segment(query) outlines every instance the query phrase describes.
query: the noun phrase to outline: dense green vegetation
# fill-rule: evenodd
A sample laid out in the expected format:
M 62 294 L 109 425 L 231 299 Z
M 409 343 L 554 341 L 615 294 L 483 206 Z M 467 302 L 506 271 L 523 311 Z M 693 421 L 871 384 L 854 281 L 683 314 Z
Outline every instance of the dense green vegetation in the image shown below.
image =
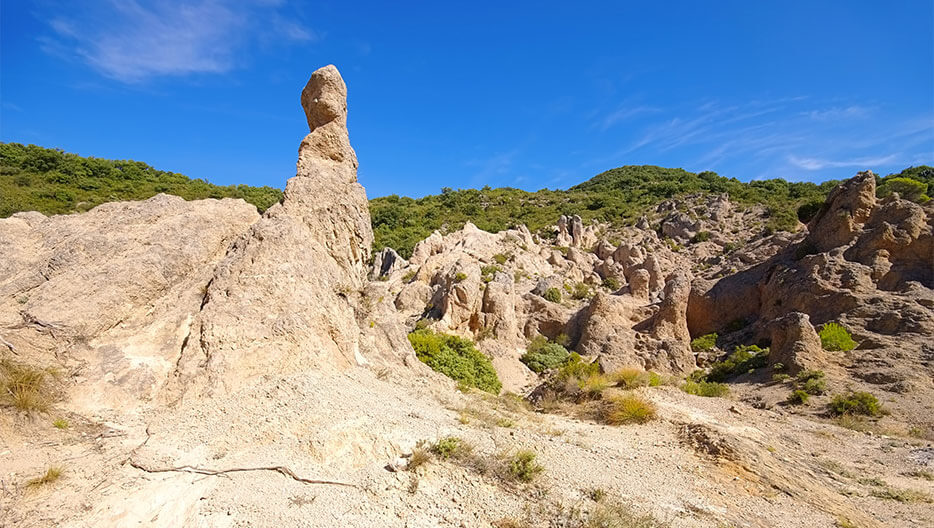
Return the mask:
M 797 222 L 797 208 L 810 202 L 821 201 L 837 182 L 829 181 L 821 184 L 790 182 L 778 179 L 745 183 L 710 172 L 696 174 L 680 169 L 671 169 L 653 166 L 625 166 L 601 173 L 590 180 L 565 191 L 544 189 L 536 192 L 529 192 L 511 188 L 453 190 L 445 187 L 441 194 L 415 199 L 393 195 L 371 200 L 371 212 L 377 248 L 394 247 L 404 256 L 410 255 L 415 243 L 429 235 L 435 229 L 457 230 L 468 220 L 482 229 L 494 232 L 523 224 L 536 232 L 554 224 L 560 215 L 580 215 L 585 223 L 595 219 L 619 226 L 633 222 L 647 209 L 665 199 L 697 192 L 728 193 L 733 201 L 746 204 L 760 203 L 766 205 L 771 213 L 770 228 L 792 230 Z
M 433 332 L 429 329 L 419 329 L 409 334 L 408 338 L 414 349 L 418 358 L 434 370 L 455 380 L 465 387 L 474 387 L 497 395 L 502 386 L 489 358 L 476 349 L 473 342 L 456 336 Z
M 208 198 L 241 198 L 263 211 L 281 199 L 283 191 L 270 187 L 253 187 L 245 185 L 218 186 L 199 179 L 191 179 L 181 174 L 157 170 L 142 162 L 82 157 L 59 150 L 15 143 L 0 143 L 0 219 L 19 211 L 34 210 L 47 214 L 59 214 L 86 211 L 104 202 L 145 199 L 160 193 L 174 194 L 188 200 Z
M 524 363 L 533 372 L 540 373 L 546 370 L 558 367 L 562 365 L 570 359 L 570 354 L 566 348 L 558 343 L 550 342 L 543 336 L 536 336 L 529 344 L 525 353 L 520 357 L 520 361 Z
M 883 413 L 882 406 L 876 397 L 870 393 L 866 392 L 851 392 L 847 394 L 842 394 L 835 396 L 829 404 L 831 413 L 838 415 L 856 415 L 877 416 Z
M 848 331 L 842 326 L 833 322 L 823 325 L 819 334 L 822 344 L 822 348 L 829 351 L 850 351 L 858 345 L 852 338 Z
M 524 224 L 531 230 L 543 233 L 562 215 L 580 215 L 585 223 L 594 219 L 618 226 L 629 224 L 662 200 L 694 193 L 727 193 L 732 201 L 742 204 L 764 204 L 771 213 L 767 228 L 774 230 L 794 230 L 798 220 L 806 221 L 818 210 L 826 195 L 837 182 L 829 181 L 819 184 L 771 179 L 746 183 L 708 171 L 699 173 L 647 165 L 611 169 L 567 190 L 542 190 L 530 192 L 512 188 L 455 190 L 445 187 L 440 194 L 416 199 L 394 195 L 372 199 L 370 205 L 376 248 L 393 247 L 405 257 L 410 256 L 414 245 L 437 229 L 456 230 L 469 220 L 482 229 L 493 232 Z M 0 218 L 18 211 L 35 210 L 48 214 L 84 211 L 106 201 L 144 199 L 161 192 L 178 195 L 186 199 L 241 197 L 262 211 L 281 199 L 282 191 L 271 187 L 217 186 L 202 180 L 192 180 L 181 174 L 157 170 L 142 162 L 82 157 L 59 150 L 15 143 L 0 143 Z M 921 202 L 928 200 L 927 194 L 934 186 L 934 167 L 918 166 L 878 179 L 880 197 L 895 192 L 906 198 Z

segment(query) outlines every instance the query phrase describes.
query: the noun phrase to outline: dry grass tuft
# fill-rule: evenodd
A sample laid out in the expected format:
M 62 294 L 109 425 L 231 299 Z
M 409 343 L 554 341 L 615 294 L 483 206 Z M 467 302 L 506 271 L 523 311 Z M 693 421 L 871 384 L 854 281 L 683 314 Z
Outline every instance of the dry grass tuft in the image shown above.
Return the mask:
M 32 489 L 38 488 L 44 485 L 52 483 L 58 480 L 61 476 L 63 472 L 62 468 L 55 466 L 53 466 L 48 468 L 44 474 L 28 481 L 27 480 L 26 487 Z
M 610 425 L 617 425 L 637 423 L 640 424 L 649 422 L 657 417 L 656 408 L 652 403 L 636 395 L 629 394 L 627 395 L 615 396 L 611 397 L 604 403 L 601 415 L 604 422 Z
M 0 405 L 11 406 L 27 412 L 47 412 L 56 396 L 51 383 L 53 375 L 49 369 L 40 369 L 5 359 L 0 361 Z

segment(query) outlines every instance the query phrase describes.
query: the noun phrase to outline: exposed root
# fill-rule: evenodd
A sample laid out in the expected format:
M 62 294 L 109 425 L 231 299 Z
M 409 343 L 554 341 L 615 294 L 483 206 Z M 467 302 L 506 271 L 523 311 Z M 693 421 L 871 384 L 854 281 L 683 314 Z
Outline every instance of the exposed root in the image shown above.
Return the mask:
M 296 475 L 290 468 L 283 466 L 251 467 L 252 468 L 232 468 L 221 470 L 216 470 L 191 466 L 182 466 L 167 468 L 149 468 L 137 462 L 130 460 L 129 465 L 137 469 L 150 473 L 181 472 L 212 476 L 217 476 L 239 472 L 264 471 L 271 471 L 279 473 L 301 483 L 310 484 L 317 484 L 332 485 L 359 488 L 354 484 L 336 481 L 313 479 L 309 479 Z
M 14 354 L 18 354 L 13 344 L 5 340 L 1 334 L 0 337 L 0 345 L 2 345 L 6 347 Z

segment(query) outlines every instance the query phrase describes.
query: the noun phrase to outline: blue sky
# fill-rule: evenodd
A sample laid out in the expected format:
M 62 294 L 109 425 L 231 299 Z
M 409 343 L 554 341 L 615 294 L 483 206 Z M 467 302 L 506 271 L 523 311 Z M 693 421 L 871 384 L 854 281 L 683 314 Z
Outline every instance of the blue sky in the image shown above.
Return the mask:
M 530 190 L 569 187 L 609 168 L 633 163 L 716 171 L 745 181 L 771 177 L 815 181 L 847 177 L 867 167 L 885 175 L 911 165 L 934 163 L 934 8 L 932 0 L 877 1 L 557 2 L 291 2 L 283 0 L 3 1 L 0 21 L 0 138 L 101 157 L 131 159 L 221 184 L 283 185 L 294 173 L 297 148 L 307 129 L 299 101 L 300 90 L 315 67 L 336 63 L 349 86 L 351 140 L 360 161 L 359 177 L 371 196 L 434 194 L 442 187 L 514 186 Z

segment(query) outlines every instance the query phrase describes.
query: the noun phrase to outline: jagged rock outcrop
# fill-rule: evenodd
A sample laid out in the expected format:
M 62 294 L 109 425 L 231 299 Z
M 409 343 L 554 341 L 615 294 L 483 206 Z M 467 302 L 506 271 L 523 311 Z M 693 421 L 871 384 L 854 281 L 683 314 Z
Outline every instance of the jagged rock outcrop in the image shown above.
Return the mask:
M 398 254 L 394 249 L 387 247 L 375 254 L 372 268 L 371 279 L 377 279 L 389 276 L 394 272 L 407 266 L 407 261 Z
M 579 315 L 579 339 L 576 344 L 576 350 L 583 354 L 597 357 L 604 371 L 608 372 L 622 368 L 639 368 L 667 373 L 686 374 L 696 369 L 696 363 L 691 349 L 686 317 L 687 303 L 690 290 L 690 278 L 681 272 L 669 278 L 664 289 L 663 300 L 657 305 L 646 304 L 645 298 L 632 295 L 615 296 L 598 293 Z M 647 276 L 648 272 L 640 269 L 634 276 Z
M 934 333 L 934 219 L 930 205 L 921 206 L 893 196 L 880 200 L 875 197 L 875 176 L 866 171 L 836 187 L 808 227 L 808 234 L 759 264 L 718 280 L 695 280 L 688 304 L 688 327 L 694 337 L 716 331 L 733 343 L 771 342 L 771 361 L 780 362 L 795 370 L 806 368 L 827 369 L 851 383 L 856 379 L 877 381 L 891 392 L 930 390 L 930 376 L 926 372 L 926 338 Z M 828 322 L 841 323 L 857 343 L 856 349 L 843 353 L 824 352 L 815 330 Z
M 361 336 L 352 302 L 366 284 L 366 267 L 373 238 L 365 192 L 356 179 L 357 160 L 347 134 L 346 87 L 335 66 L 326 66 L 313 73 L 300 97 L 311 131 L 300 144 L 296 176 L 288 180 L 283 201 L 269 209 L 233 246 L 210 280 L 199 315 L 195 318 L 179 364 L 178 379 L 180 389 L 197 379 L 205 389 L 234 388 L 243 381 L 270 371 L 286 372 L 313 367 L 340 368 L 368 362 L 367 355 L 410 355 L 412 350 L 374 350 Z
M 819 370 L 825 368 L 827 364 L 825 351 L 823 351 L 820 338 L 811 323 L 808 315 L 797 312 L 793 312 L 774 320 L 767 325 L 771 340 L 770 361 L 774 364 L 780 362 L 791 375 L 806 369 Z

